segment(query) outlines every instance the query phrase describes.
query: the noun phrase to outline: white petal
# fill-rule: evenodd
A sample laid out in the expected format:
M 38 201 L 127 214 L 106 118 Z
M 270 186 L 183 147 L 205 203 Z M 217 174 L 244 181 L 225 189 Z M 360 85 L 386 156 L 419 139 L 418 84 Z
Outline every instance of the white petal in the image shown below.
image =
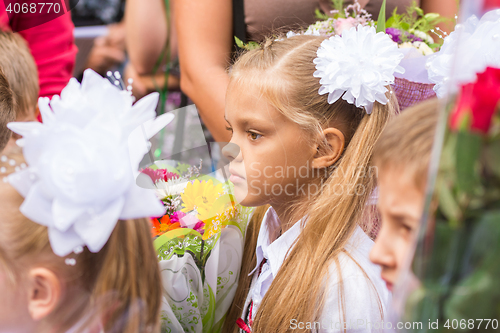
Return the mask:
M 124 198 L 120 198 L 109 204 L 107 204 L 105 210 L 96 214 L 88 219 L 80 220 L 74 224 L 74 229 L 79 236 L 83 239 L 85 244 L 89 249 L 90 251 L 95 253 L 101 250 L 108 240 L 115 226 L 118 221 L 120 212 L 123 208 L 124 204 Z
M 53 226 L 53 220 L 51 206 L 52 208 L 52 202 L 51 198 L 48 198 L 45 192 L 42 188 L 40 183 L 37 183 L 31 187 L 25 199 L 20 208 L 20 212 L 24 215 L 29 219 L 34 222 L 48 227 Z
M 126 203 L 123 210 L 120 214 L 120 219 L 131 219 L 149 217 L 157 217 L 165 215 L 165 209 L 163 205 L 156 195 L 154 190 L 150 189 L 145 189 L 135 185 L 130 188 L 130 189 L 126 196 Z
M 155 110 L 157 106 L 159 98 L 159 93 L 155 92 L 153 92 L 142 98 L 135 103 L 132 108 L 133 112 L 138 112 L 141 110 Z
M 57 256 L 63 257 L 68 255 L 73 252 L 76 247 L 81 246 L 85 246 L 84 242 L 74 230 L 73 228 L 72 228 L 65 232 L 62 232 L 54 228 L 49 228 L 48 233 L 49 239 L 52 249 Z
M 52 208 L 54 227 L 63 232 L 67 231 L 77 219 L 79 217 L 85 212 L 85 207 L 71 204 L 73 203 L 63 202 L 57 199 L 55 199 L 52 204 Z
M 38 101 L 38 104 L 41 116 L 43 123 L 48 125 L 51 124 L 54 120 L 55 116 L 52 110 L 49 105 L 50 101 L 50 99 L 46 97 L 40 97 Z
M 7 127 L 12 131 L 24 137 L 26 136 L 35 135 L 40 132 L 44 125 L 40 123 L 35 121 L 36 122 L 12 122 L 7 124 Z
M 9 176 L 8 178 L 10 186 L 11 184 L 21 196 L 26 197 L 32 187 L 35 183 L 36 179 L 32 179 L 35 177 L 32 173 L 32 170 L 29 168 L 27 168 Z
M 147 138 L 149 139 L 151 138 L 164 128 L 170 123 L 172 122 L 175 117 L 173 113 L 166 113 L 162 115 L 153 120 L 150 120 L 143 124 L 145 129 Z
M 81 85 L 82 93 L 86 93 L 96 87 L 99 87 L 103 85 L 103 78 L 97 73 L 91 69 L 86 69 L 83 74 L 82 83 Z M 109 82 L 106 78 L 104 80 Z

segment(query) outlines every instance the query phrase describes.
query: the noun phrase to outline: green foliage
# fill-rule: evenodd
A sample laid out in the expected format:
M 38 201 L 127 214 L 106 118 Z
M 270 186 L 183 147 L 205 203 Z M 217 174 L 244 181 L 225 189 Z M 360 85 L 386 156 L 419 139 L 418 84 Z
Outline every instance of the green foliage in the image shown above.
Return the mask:
M 340 12 L 343 12 L 344 6 L 343 0 L 332 0 L 332 2 L 334 10 L 336 10 Z
M 377 30 L 376 28 L 377 33 L 386 31 L 386 0 L 383 0 L 377 22 Z
M 248 51 L 259 48 L 260 47 L 259 43 L 252 41 L 246 44 L 241 41 L 238 37 L 234 36 L 235 41 L 237 46 L 242 49 L 248 50 Z
M 318 20 L 326 20 L 330 17 L 327 14 L 323 13 L 320 9 L 316 9 L 315 11 L 315 15 Z
M 436 27 L 440 23 L 448 20 L 436 13 L 432 13 L 424 14 L 423 10 L 417 6 L 416 2 L 413 1 L 412 5 L 407 8 L 407 12 L 402 14 L 397 14 L 397 8 L 393 10 L 392 16 L 388 19 L 386 23 L 386 27 L 396 28 L 401 30 L 410 32 L 418 30 L 427 33 Z
M 457 133 L 456 158 L 457 186 L 458 191 L 462 192 L 468 195 L 473 195 L 476 188 L 480 185 L 479 164 L 478 166 L 482 143 L 482 138 L 480 135 L 466 131 L 460 131 Z

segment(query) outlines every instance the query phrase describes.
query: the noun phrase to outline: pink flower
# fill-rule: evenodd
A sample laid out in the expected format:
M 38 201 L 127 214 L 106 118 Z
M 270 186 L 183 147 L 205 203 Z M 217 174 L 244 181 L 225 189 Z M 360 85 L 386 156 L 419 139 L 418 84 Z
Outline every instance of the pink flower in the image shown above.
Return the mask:
M 204 232 L 205 223 L 204 223 L 200 221 L 201 222 L 199 222 L 193 227 L 193 231 L 194 230 L 200 233 L 201 234 L 205 233 Z
M 185 213 L 181 211 L 176 211 L 175 213 L 170 216 L 170 221 L 171 219 L 172 223 L 177 222 L 179 222 L 182 218 L 186 216 L 186 213 Z
M 337 19 L 334 24 L 334 29 L 336 34 L 338 35 L 342 35 L 342 32 L 356 26 L 358 22 L 357 21 L 354 17 L 349 17 L 344 19 L 342 18 Z
M 141 173 L 143 173 L 149 176 L 153 182 L 154 183 L 155 183 L 162 180 L 166 182 L 172 179 L 178 179 L 179 175 L 175 173 L 169 172 L 168 170 L 164 169 L 158 169 L 154 170 L 150 168 L 146 168 L 141 170 Z
M 500 0 L 484 0 L 483 7 L 484 12 L 486 12 L 496 8 L 499 8 L 500 6 Z
M 488 133 L 493 117 L 495 113 L 500 105 L 500 69 L 488 67 L 485 72 L 477 74 L 477 81 L 463 86 L 459 96 L 458 102 L 455 108 L 451 114 L 450 122 L 451 128 L 455 130 L 459 129 L 466 117 L 469 117 L 469 128 L 473 131 L 484 134 Z

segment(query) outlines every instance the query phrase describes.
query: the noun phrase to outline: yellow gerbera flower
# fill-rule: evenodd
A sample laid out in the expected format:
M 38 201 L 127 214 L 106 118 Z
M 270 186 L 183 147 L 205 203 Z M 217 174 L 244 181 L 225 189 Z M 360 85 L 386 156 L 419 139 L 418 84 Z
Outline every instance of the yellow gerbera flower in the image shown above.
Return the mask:
M 207 220 L 214 216 L 209 216 L 210 210 L 215 202 L 223 193 L 223 188 L 221 183 L 214 185 L 213 180 L 204 181 L 196 180 L 191 183 L 188 183 L 184 191 L 181 195 L 183 202 L 182 212 L 188 213 L 196 209 L 198 218 L 202 221 Z

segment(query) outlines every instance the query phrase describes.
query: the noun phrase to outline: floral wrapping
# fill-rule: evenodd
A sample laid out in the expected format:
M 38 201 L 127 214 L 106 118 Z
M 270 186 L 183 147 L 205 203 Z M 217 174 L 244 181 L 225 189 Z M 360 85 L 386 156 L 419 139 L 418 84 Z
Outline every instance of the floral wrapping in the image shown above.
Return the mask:
M 200 234 L 193 230 L 183 229 L 166 233 L 155 241 L 155 246 L 158 252 L 163 285 L 162 328 L 162 332 L 219 332 L 222 327 L 226 313 L 230 306 L 236 291 L 243 251 L 244 232 L 251 213 L 253 209 L 240 207 L 237 216 L 223 224 L 219 232 L 207 240 L 203 240 Z

